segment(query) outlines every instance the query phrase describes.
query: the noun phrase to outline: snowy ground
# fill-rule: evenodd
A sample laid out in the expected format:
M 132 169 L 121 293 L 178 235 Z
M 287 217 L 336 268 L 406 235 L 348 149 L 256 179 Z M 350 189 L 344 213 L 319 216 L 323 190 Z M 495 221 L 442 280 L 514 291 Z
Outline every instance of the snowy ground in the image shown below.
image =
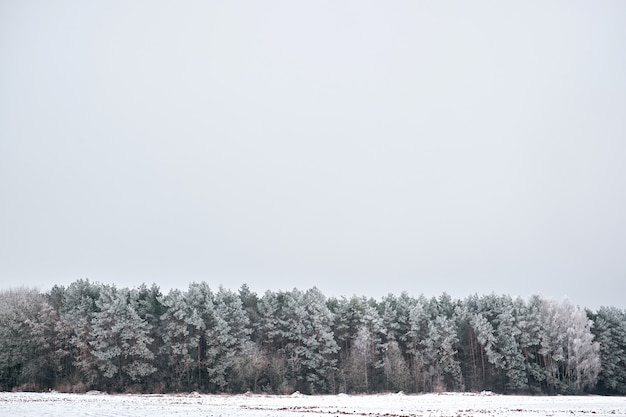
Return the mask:
M 513 416 L 518 417 L 595 415 L 600 416 L 626 416 L 626 397 L 572 396 L 544 397 L 456 394 L 403 395 L 399 394 L 361 396 L 338 395 L 330 396 L 307 396 L 296 394 L 289 396 L 242 395 L 126 395 L 38 393 L 0 393 L 0 416 L 18 417 L 23 416 L 115 416 L 126 417 L 139 416 L 160 417 L 183 416 L 220 416 L 247 417 L 268 416 L 303 417 L 328 416 L 381 416 L 388 417 L 411 416 Z

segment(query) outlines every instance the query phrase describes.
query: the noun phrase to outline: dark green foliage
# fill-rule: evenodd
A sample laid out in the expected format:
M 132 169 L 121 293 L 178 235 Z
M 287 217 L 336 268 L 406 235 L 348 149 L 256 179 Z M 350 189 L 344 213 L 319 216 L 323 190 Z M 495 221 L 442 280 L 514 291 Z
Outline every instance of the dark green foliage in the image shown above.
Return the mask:
M 27 289 L 0 292 L 0 389 L 83 391 L 93 389 L 121 392 L 176 392 L 181 391 L 290 393 L 296 390 L 313 393 L 407 391 L 412 392 L 487 390 L 506 393 L 571 393 L 594 392 L 626 395 L 626 312 L 613 308 L 603 308 L 596 312 L 585 312 L 568 302 L 558 303 L 535 295 L 526 301 L 498 295 L 473 296 L 461 301 L 444 294 L 438 298 L 387 295 L 380 301 L 359 297 L 326 299 L 318 289 L 271 292 L 259 296 L 244 285 L 237 293 L 221 288 L 213 292 L 206 283 L 192 283 L 185 293 L 174 289 L 164 296 L 156 285 L 127 289 L 79 280 L 66 287 L 56 286 L 47 294 Z

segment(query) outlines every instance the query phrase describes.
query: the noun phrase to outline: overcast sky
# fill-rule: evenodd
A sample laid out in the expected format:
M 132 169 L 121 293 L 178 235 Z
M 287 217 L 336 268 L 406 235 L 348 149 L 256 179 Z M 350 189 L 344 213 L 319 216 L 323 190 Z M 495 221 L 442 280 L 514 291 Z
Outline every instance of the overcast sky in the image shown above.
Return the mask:
M 327 296 L 356 294 L 379 298 L 389 293 L 437 296 L 445 291 L 454 297 L 495 292 L 525 297 L 535 293 L 593 308 L 606 304 L 626 309 L 626 4 L 622 1 L 196 1 L 46 1 L 0 0 L 0 290 L 25 284 L 44 290 L 82 278 L 129 287 L 154 282 L 167 290 L 205 279 L 215 290 L 221 284 L 235 291 L 245 282 L 256 292 L 318 286 Z

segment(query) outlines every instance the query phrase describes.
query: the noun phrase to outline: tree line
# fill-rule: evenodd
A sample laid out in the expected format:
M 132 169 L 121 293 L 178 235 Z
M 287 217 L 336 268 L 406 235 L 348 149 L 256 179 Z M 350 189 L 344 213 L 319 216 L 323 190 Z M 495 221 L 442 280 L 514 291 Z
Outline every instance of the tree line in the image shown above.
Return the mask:
M 23 288 L 0 292 L 0 390 L 34 390 L 136 392 L 291 393 L 297 390 L 307 393 L 339 393 L 477 391 L 487 390 L 502 393 L 585 393 L 626 394 L 626 311 L 604 306 L 597 311 L 583 310 L 567 301 L 558 302 L 535 295 L 526 300 L 503 295 L 474 295 L 458 301 L 445 294 L 435 298 L 388 295 L 380 300 L 362 297 L 327 298 L 317 289 L 268 292 L 260 296 L 244 285 L 236 292 L 221 287 L 215 292 L 204 282 L 191 284 L 186 291 L 174 289 L 164 295 L 156 285 L 127 289 L 80 279 L 66 287 L 57 285 L 47 292 Z

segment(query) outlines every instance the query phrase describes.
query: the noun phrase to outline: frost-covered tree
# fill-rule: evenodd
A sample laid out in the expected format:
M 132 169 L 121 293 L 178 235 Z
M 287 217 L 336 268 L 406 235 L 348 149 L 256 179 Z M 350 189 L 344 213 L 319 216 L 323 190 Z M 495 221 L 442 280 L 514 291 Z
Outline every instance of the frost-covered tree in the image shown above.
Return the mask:
M 407 345 L 407 353 L 409 356 L 410 366 L 414 388 L 416 392 L 431 390 L 429 383 L 430 379 L 429 365 L 425 356 L 424 344 L 429 335 L 429 325 L 430 317 L 427 311 L 427 306 L 428 302 L 424 297 L 420 297 L 416 302 L 409 314 L 409 329 L 406 335 Z
M 592 331 L 595 335 L 600 347 L 601 368 L 598 378 L 598 389 L 600 392 L 613 394 L 626 395 L 626 311 L 618 309 L 614 307 L 601 307 L 596 314 L 589 313 L 594 323 Z
M 162 298 L 162 302 L 166 309 L 161 318 L 163 325 L 162 333 L 163 345 L 160 352 L 171 369 L 169 385 L 176 390 L 187 389 L 205 389 L 213 391 L 229 391 L 229 381 L 235 377 L 233 369 L 236 363 L 236 359 L 246 347 L 246 352 L 253 352 L 249 345 L 250 323 L 241 299 L 237 293 L 221 288 L 214 294 L 206 283 L 192 283 L 185 294 L 173 289 L 167 296 Z
M 529 388 L 529 372 L 528 361 L 532 356 L 532 341 L 538 340 L 536 336 L 525 335 L 526 330 L 537 326 L 529 323 L 528 308 L 522 299 L 513 299 L 508 296 L 499 296 L 493 294 L 484 296 L 471 296 L 466 299 L 462 314 L 465 325 L 467 349 L 471 352 L 469 356 L 469 363 L 464 364 L 464 368 L 469 385 L 477 389 L 488 389 L 500 392 L 526 392 Z
M 385 391 L 406 391 L 410 390 L 410 382 L 411 378 L 409 365 L 405 353 L 407 349 L 406 343 L 407 339 L 407 335 L 410 329 L 410 311 L 414 304 L 414 302 L 405 291 L 398 297 L 391 294 L 383 298 L 380 304 L 382 311 L 381 317 L 383 326 L 385 330 L 385 341 L 383 345 L 383 359 L 382 363 L 385 380 Z
M 52 307 L 48 304 L 45 296 L 34 289 L 20 288 L 19 289 L 0 292 L 0 389 L 10 389 L 16 386 L 24 386 L 28 388 L 39 388 L 50 387 L 54 379 L 53 356 L 54 323 L 56 319 Z
M 544 299 L 542 303 L 542 327 L 546 331 L 542 334 L 540 354 L 543 358 L 546 371 L 546 382 L 549 390 L 559 392 L 579 392 L 595 386 L 600 369 L 600 346 L 593 340 L 594 336 L 591 332 L 592 322 L 587 318 L 586 313 L 566 300 L 559 305 L 556 301 Z
M 114 287 L 107 286 L 102 288 L 99 299 L 95 302 L 99 310 L 93 314 L 93 323 L 90 336 L 90 347 L 101 375 L 110 385 L 118 389 L 133 384 L 140 384 L 144 382 L 144 378 L 154 373 L 156 369 L 153 364 L 154 354 L 149 348 L 154 339 L 150 336 L 152 329 L 150 325 L 140 317 L 133 307 L 132 299 L 136 299 L 136 294 L 132 291 L 125 289 L 118 290 Z
M 241 348 L 240 352 L 234 359 L 233 370 L 231 384 L 233 386 L 241 392 L 251 391 L 256 393 L 258 390 L 258 383 L 262 375 L 267 369 L 270 363 L 270 359 L 265 351 L 260 348 L 257 344 L 251 341 L 247 341 Z
M 80 279 L 70 284 L 67 288 L 54 286 L 50 294 L 50 298 L 58 314 L 59 319 L 55 326 L 57 335 L 55 352 L 57 357 L 60 382 L 69 385 L 72 390 L 79 391 L 96 387 L 98 375 L 97 360 L 93 354 L 90 345 L 93 316 L 99 309 L 96 302 L 99 298 L 103 286 L 98 283 L 93 283 L 88 280 Z
M 498 351 L 495 330 L 492 324 L 483 313 L 474 306 L 470 305 L 473 301 L 468 301 L 463 312 L 462 326 L 465 339 L 465 364 L 464 362 L 465 378 L 469 389 L 477 390 L 494 389 L 492 379 L 495 369 L 504 368 L 504 359 Z
M 384 349 L 384 344 L 387 339 L 387 332 L 378 308 L 376 301 L 372 299 L 367 300 L 363 299 L 361 320 L 361 328 L 365 327 L 368 331 L 370 336 L 369 341 L 369 348 L 372 359 L 371 365 L 376 369 L 380 369 L 382 366 L 382 356 Z
M 438 315 L 434 320 L 429 323 L 429 336 L 424 342 L 424 358 L 429 366 L 430 382 L 430 386 L 434 389 L 442 389 L 463 390 L 463 379 L 459 362 L 456 356 L 457 354 L 456 346 L 458 343 L 454 322 L 450 319 Z
M 207 364 L 207 331 L 208 325 L 213 321 L 214 311 L 213 294 L 207 282 L 194 283 L 190 284 L 185 295 L 185 299 L 188 307 L 188 311 L 184 319 L 188 330 L 191 343 L 189 354 L 193 359 L 192 371 L 194 376 L 192 388 L 200 390 L 207 390 L 209 385 L 208 369 L 211 365 L 210 360 Z
M 325 303 L 325 299 L 319 290 L 314 288 L 303 293 L 297 289 L 283 294 L 284 303 L 279 312 L 279 324 L 282 329 L 281 334 L 284 344 L 281 350 L 285 356 L 289 373 L 290 384 L 300 389 L 308 392 L 327 391 L 331 390 L 334 383 L 335 360 L 334 355 L 338 349 L 332 334 L 332 315 Z
M 237 294 L 231 291 L 220 287 L 214 298 L 213 304 L 213 314 L 206 330 L 206 365 L 210 383 L 217 387 L 219 391 L 226 391 L 230 377 L 229 373 L 235 364 L 235 359 L 249 340 L 249 319 L 243 307 L 243 303 Z
M 126 289 L 79 280 L 66 287 L 55 286 L 46 294 L 24 289 L 0 292 L 0 389 L 40 389 L 48 387 L 69 391 L 108 390 L 244 392 L 248 390 L 270 392 L 354 392 L 460 390 L 494 390 L 503 392 L 560 393 L 592 392 L 626 394 L 626 312 L 611 308 L 585 312 L 568 302 L 560 303 L 534 295 L 526 301 L 501 295 L 471 296 L 460 302 L 446 294 L 433 299 L 388 295 L 379 302 L 359 296 L 326 299 L 318 289 L 267 292 L 260 298 L 244 285 L 237 293 L 221 288 L 214 294 L 206 283 L 192 283 L 185 293 L 175 289 L 164 296 L 156 285 Z
M 309 392 L 336 392 L 337 384 L 336 380 L 337 362 L 336 355 L 339 349 L 335 341 L 332 329 L 333 321 L 333 315 L 326 303 L 326 299 L 319 289 L 313 288 L 306 291 L 303 300 L 305 304 L 306 316 L 303 339 L 303 343 L 306 349 L 303 365 L 307 370 L 306 380 L 309 384 Z
M 287 390 L 287 361 L 285 348 L 287 343 L 286 318 L 283 311 L 285 302 L 285 293 L 276 293 L 268 290 L 258 301 L 257 306 L 259 319 L 256 327 L 257 331 L 257 342 L 262 350 L 267 353 L 268 361 L 268 365 L 267 380 L 264 384 L 267 390 L 278 392 L 283 392 Z
M 307 350 L 303 340 L 305 334 L 306 318 L 306 313 L 304 301 L 304 294 L 299 290 L 295 289 L 291 291 L 284 293 L 284 302 L 281 314 L 282 333 L 284 337 L 285 343 L 283 350 L 287 360 L 287 364 L 289 373 L 290 385 L 300 388 L 305 388 L 300 384 L 304 377 L 303 360 Z
M 353 341 L 351 347 L 344 369 L 347 381 L 347 389 L 351 392 L 366 393 L 370 391 L 370 369 L 375 359 L 371 347 L 373 343 L 373 339 L 368 326 L 361 326 L 358 331 L 356 337 Z
M 165 309 L 161 317 L 161 334 L 162 342 L 159 352 L 162 357 L 161 363 L 169 370 L 165 374 L 166 385 L 169 390 L 180 391 L 191 387 L 192 369 L 196 361 L 192 353 L 193 349 L 197 349 L 199 337 L 197 332 L 193 332 L 187 318 L 192 316 L 192 312 L 187 303 L 186 299 L 180 290 L 174 289 L 160 300 Z
M 385 344 L 385 350 L 383 358 L 383 367 L 385 378 L 385 391 L 405 391 L 410 389 L 410 384 L 411 376 L 408 364 L 400 347 L 398 342 L 393 340 Z
M 529 391 L 533 393 L 538 393 L 543 391 L 547 386 L 547 374 L 546 370 L 543 366 L 543 350 L 541 346 L 541 341 L 546 335 L 543 325 L 542 312 L 543 299 L 539 296 L 533 296 L 526 302 L 518 301 L 519 309 L 517 326 L 520 330 L 519 343 L 524 358 L 528 380 Z
M 268 352 L 274 353 L 284 349 L 285 343 L 285 330 L 286 325 L 283 311 L 285 294 L 267 291 L 257 304 L 259 319 L 257 326 L 259 337 L 259 341 Z
M 376 302 L 372 299 L 353 296 L 348 304 L 344 305 L 344 310 L 348 315 L 347 320 L 343 320 L 344 326 L 344 332 L 340 335 L 348 349 L 342 357 L 343 361 L 341 371 L 343 382 L 343 389 L 356 392 L 368 392 L 374 390 L 383 385 L 384 378 L 383 363 L 384 344 L 386 339 L 386 330 Z
M 569 391 L 576 393 L 592 388 L 596 385 L 601 366 L 599 344 L 594 340 L 594 336 L 591 330 L 593 323 L 587 316 L 585 312 L 579 308 L 568 302 L 562 304 L 564 310 L 563 314 L 568 316 L 569 320 L 567 331 L 567 363 L 565 376 Z
M 421 297 L 411 311 L 409 317 L 410 329 L 407 335 L 408 345 L 408 351 L 411 356 L 413 376 L 417 384 L 416 389 L 422 391 L 445 390 L 463 390 L 463 377 L 457 355 L 458 337 L 455 322 L 455 311 L 447 296 L 443 295 L 441 304 L 435 298 L 429 301 Z
M 271 359 L 269 363 L 269 384 L 277 391 L 282 392 L 296 389 L 307 392 L 333 392 L 336 384 L 336 354 L 339 349 L 333 335 L 333 315 L 327 304 L 324 296 L 318 289 L 314 288 L 304 292 L 295 289 L 291 291 L 274 293 L 268 291 L 258 302 L 259 323 L 258 328 L 258 339 Z
M 259 318 L 258 307 L 259 298 L 257 294 L 250 289 L 245 283 L 239 289 L 238 295 L 242 303 L 243 308 L 245 311 L 248 318 L 248 326 L 251 340 L 256 342 L 259 340 L 258 329 Z
M 386 336 L 386 341 L 397 341 L 401 350 L 406 350 L 406 336 L 410 329 L 410 324 L 409 320 L 410 312 L 415 304 L 415 299 L 411 298 L 406 292 L 402 292 L 399 298 L 391 294 L 383 298 L 380 304 L 382 311 L 381 316 Z
M 501 362 L 495 362 L 496 366 L 504 371 L 505 384 L 504 388 L 506 391 L 519 392 L 527 390 L 528 386 L 528 381 L 524 359 L 519 341 L 521 332 L 518 326 L 518 319 L 514 304 L 510 297 L 500 297 L 501 302 L 498 314 L 496 320 L 496 340 L 497 350 L 501 358 Z
M 354 297 L 348 300 L 345 296 L 340 298 L 332 298 L 328 300 L 327 304 L 334 317 L 332 328 L 336 343 L 340 349 L 339 356 L 340 363 L 344 364 L 351 347 L 352 342 L 355 338 L 360 325 L 360 299 Z M 345 380 L 343 384 L 345 387 Z

